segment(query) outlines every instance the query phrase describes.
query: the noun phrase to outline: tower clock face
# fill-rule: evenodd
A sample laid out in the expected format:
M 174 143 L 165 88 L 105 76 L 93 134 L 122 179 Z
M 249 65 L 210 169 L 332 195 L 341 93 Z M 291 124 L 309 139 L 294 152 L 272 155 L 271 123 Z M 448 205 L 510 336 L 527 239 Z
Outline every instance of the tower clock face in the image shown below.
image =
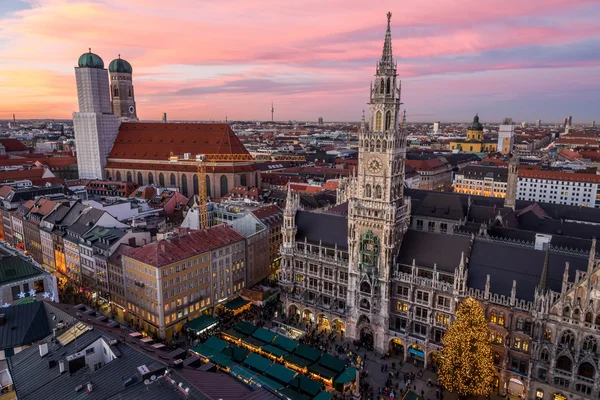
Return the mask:
M 370 172 L 375 173 L 380 172 L 382 169 L 383 165 L 382 161 L 378 158 L 377 157 L 373 157 L 368 160 L 367 167 Z

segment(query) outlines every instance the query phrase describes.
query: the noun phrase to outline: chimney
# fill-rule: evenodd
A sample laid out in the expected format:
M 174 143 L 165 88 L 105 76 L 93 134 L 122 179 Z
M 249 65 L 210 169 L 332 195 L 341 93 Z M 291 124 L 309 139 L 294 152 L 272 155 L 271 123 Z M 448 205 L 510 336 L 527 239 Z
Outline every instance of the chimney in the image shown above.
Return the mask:
M 47 353 L 48 355 L 48 344 L 46 343 L 44 343 L 39 345 L 39 349 L 40 357 L 44 357 Z

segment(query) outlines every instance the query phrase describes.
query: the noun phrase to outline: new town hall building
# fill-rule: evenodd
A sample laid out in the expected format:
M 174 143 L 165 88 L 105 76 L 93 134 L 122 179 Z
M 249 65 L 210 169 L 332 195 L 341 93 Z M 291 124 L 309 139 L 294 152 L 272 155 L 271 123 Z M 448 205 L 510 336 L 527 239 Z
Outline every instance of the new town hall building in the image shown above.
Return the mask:
M 498 391 L 531 399 L 567 399 L 598 398 L 600 391 L 598 344 L 600 340 L 600 271 L 594 236 L 600 232 L 600 211 L 592 209 L 527 201 L 515 201 L 518 159 L 514 156 L 510 163 L 506 199 L 404 189 L 405 138 L 399 113 L 400 86 L 393 57 L 388 13 L 388 24 L 383 52 L 370 93 L 370 118 L 368 126 L 364 122 L 360 135 L 359 168 L 340 193 L 339 204 L 327 212 L 310 212 L 300 209 L 298 197 L 289 191 L 284 215 L 281 277 L 282 299 L 286 314 L 296 315 L 321 327 L 344 331 L 347 337 L 371 343 L 378 352 L 390 351 L 393 356 L 415 361 L 426 367 L 434 366 L 442 346 L 442 337 L 451 323 L 460 301 L 469 296 L 480 300 L 488 319 L 497 375 L 494 384 Z

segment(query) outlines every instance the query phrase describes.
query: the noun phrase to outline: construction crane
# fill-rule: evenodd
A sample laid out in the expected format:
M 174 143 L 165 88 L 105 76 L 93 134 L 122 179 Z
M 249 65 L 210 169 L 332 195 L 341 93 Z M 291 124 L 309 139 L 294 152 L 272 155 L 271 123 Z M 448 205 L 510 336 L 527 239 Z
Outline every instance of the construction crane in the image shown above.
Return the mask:
M 192 158 L 191 154 L 187 153 L 182 156 L 170 155 L 169 162 L 195 162 L 197 167 L 198 183 L 198 197 L 199 219 L 199 227 L 202 229 L 209 227 L 208 199 L 206 183 L 207 169 L 209 163 L 212 164 L 238 162 L 256 163 L 261 162 L 275 162 L 279 161 L 298 162 L 306 162 L 305 156 L 279 155 L 261 155 L 253 156 L 250 154 L 199 154 Z

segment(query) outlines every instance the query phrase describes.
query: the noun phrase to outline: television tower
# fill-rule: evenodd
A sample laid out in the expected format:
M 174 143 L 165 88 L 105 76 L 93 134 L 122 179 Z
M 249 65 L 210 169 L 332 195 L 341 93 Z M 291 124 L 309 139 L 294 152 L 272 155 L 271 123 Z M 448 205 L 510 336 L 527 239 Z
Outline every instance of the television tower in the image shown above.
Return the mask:
M 273 101 L 272 103 L 271 111 L 272 117 L 271 122 L 275 121 L 274 120 L 274 110 Z

